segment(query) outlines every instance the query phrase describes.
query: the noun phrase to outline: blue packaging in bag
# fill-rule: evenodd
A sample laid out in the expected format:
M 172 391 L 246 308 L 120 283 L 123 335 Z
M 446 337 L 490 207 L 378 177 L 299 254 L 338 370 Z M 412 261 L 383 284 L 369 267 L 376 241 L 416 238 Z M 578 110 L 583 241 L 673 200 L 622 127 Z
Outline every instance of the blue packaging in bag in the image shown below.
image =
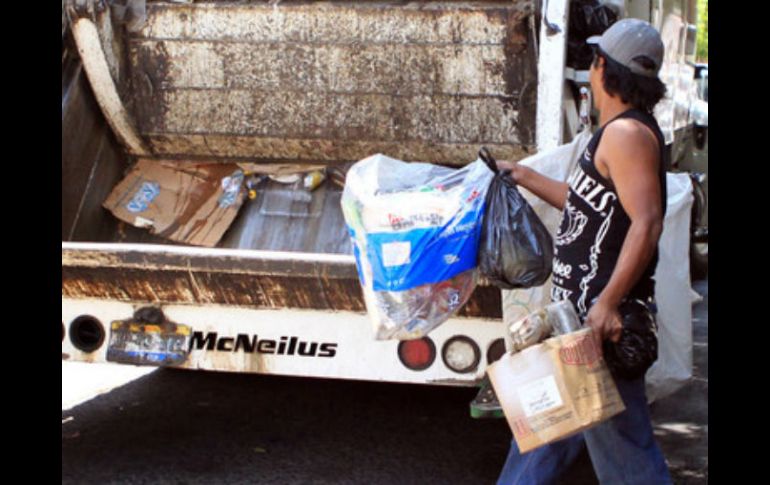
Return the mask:
M 466 302 L 475 287 L 479 242 L 485 207 L 486 192 L 494 174 L 479 160 L 457 170 L 424 163 L 407 163 L 377 154 L 353 165 L 348 173 L 342 199 L 343 212 L 352 240 L 361 282 L 368 311 L 373 321 L 377 338 L 419 338 L 450 317 Z

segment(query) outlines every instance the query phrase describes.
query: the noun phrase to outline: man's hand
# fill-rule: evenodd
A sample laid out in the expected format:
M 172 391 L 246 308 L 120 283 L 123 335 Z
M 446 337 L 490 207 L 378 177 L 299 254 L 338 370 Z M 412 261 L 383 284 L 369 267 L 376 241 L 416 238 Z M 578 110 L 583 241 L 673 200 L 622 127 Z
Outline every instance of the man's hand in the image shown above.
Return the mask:
M 569 187 L 566 182 L 561 182 L 550 178 L 539 173 L 533 169 L 515 162 L 503 160 L 495 161 L 500 171 L 509 170 L 512 180 L 518 185 L 530 191 L 535 195 L 557 209 L 561 211 L 564 207 Z
M 496 162 L 497 168 L 501 171 L 510 171 L 512 180 L 517 183 L 521 182 L 522 173 L 525 168 L 526 167 L 520 166 L 515 162 L 502 160 L 497 160 Z
M 622 320 L 616 306 L 609 305 L 599 300 L 591 307 L 588 313 L 584 325 L 593 329 L 594 338 L 600 352 L 602 352 L 602 344 L 604 340 L 609 339 L 614 342 L 618 342 L 620 338 L 622 330 Z
M 503 160 L 496 160 L 496 164 L 498 169 L 501 171 L 506 170 L 510 170 L 512 171 L 516 164 L 515 162 Z

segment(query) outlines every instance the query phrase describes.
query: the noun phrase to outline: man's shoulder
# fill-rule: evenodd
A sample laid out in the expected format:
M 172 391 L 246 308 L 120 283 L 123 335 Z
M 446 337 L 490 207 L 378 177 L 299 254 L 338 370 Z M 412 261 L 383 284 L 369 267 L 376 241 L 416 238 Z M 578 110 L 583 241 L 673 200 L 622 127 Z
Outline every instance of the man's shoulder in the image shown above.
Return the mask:
M 606 144 L 611 146 L 616 150 L 633 152 L 638 150 L 651 149 L 657 150 L 658 146 L 658 141 L 656 136 L 652 129 L 644 123 L 636 119 L 630 118 L 622 118 L 608 124 L 604 131 L 602 139 Z
M 657 137 L 649 127 L 637 119 L 623 118 L 614 121 L 606 125 L 596 156 L 598 161 L 597 168 L 604 177 L 613 178 L 611 174 L 614 170 L 626 170 L 622 167 L 655 167 L 659 163 L 660 153 Z

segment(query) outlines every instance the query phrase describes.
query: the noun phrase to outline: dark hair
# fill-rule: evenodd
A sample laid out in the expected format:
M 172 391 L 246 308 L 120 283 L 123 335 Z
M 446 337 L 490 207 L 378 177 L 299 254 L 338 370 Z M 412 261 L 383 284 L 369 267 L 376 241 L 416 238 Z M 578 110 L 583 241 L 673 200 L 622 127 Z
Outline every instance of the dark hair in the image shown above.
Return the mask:
M 635 108 L 651 113 L 655 105 L 664 97 L 666 90 L 665 84 L 658 78 L 645 77 L 631 72 L 629 68 L 618 63 L 596 46 L 595 49 L 593 65 L 597 68 L 599 56 L 605 60 L 605 66 L 602 80 L 604 88 L 611 95 L 620 97 L 623 103 L 629 103 Z M 643 64 L 653 62 L 643 56 L 634 60 Z

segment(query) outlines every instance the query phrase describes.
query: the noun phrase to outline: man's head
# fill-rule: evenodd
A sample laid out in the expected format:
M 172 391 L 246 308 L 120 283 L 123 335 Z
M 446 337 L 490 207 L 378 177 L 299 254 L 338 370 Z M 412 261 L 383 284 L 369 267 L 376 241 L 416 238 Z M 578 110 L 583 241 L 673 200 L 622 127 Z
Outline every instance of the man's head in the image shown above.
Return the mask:
M 615 23 L 600 36 L 591 37 L 587 41 L 595 50 L 591 79 L 592 89 L 595 94 L 600 93 L 619 98 L 624 102 L 649 113 L 665 93 L 665 86 L 658 77 L 663 60 L 664 47 L 660 35 L 649 23 L 636 19 L 624 19 Z

